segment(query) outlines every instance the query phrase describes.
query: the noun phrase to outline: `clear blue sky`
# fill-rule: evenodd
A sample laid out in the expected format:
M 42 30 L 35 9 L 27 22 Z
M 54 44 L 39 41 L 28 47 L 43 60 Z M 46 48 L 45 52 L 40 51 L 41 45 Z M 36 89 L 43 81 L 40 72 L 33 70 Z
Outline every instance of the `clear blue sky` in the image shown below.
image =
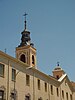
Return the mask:
M 16 47 L 20 44 L 21 32 L 23 31 L 24 27 L 24 19 L 23 15 L 26 11 L 28 13 L 27 20 L 27 28 L 31 33 L 32 42 L 34 43 L 36 48 L 37 48 L 37 63 L 38 69 L 48 74 L 52 74 L 52 71 L 55 67 L 57 62 L 59 61 L 60 63 L 60 65 L 65 71 L 68 75 L 70 80 L 71 80 L 75 81 L 75 41 L 75 0 L 0 0 L 0 50 L 4 51 L 5 48 L 7 48 L 7 54 L 8 54 L 15 57 L 15 47 Z

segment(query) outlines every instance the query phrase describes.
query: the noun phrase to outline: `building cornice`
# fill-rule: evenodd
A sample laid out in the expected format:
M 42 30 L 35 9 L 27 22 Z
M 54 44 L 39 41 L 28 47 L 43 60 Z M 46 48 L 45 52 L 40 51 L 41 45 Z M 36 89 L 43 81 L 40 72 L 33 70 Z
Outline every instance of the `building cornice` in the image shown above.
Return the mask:
M 11 56 L 1 51 L 0 50 L 0 55 L 6 58 L 10 61 L 13 61 L 22 65 L 25 67 L 29 67 L 29 65 L 25 63 L 24 63 L 18 59 Z

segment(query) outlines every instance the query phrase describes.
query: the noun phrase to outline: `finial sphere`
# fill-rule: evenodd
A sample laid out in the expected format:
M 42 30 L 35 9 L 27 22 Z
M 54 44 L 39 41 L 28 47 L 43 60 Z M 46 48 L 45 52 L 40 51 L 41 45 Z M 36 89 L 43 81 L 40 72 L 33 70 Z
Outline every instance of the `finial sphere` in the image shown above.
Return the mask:
M 57 62 L 57 66 L 59 66 L 59 62 Z

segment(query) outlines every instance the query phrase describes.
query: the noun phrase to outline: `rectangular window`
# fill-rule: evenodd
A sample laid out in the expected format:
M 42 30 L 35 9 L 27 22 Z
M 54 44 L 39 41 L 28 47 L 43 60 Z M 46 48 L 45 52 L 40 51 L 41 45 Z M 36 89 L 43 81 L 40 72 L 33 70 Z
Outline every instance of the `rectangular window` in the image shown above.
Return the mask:
M 66 99 L 68 100 L 68 93 L 66 93 Z
M 3 77 L 4 77 L 4 65 L 0 63 L 0 76 Z
M 14 100 L 14 93 L 11 93 L 11 100 Z
M 45 92 L 47 92 L 47 83 L 45 83 Z
M 37 99 L 39 100 L 43 100 L 41 96 L 40 98 Z
M 16 81 L 16 70 L 14 69 L 12 69 L 12 81 Z
M 30 100 L 30 96 L 25 96 L 25 100 Z
M 37 82 L 38 86 L 38 90 L 40 90 L 40 80 L 38 78 Z
M 64 98 L 64 91 L 62 89 L 62 98 Z
M 30 83 L 30 76 L 28 75 L 26 75 L 26 85 L 28 85 L 29 87 Z
M 11 100 L 16 100 L 16 93 L 14 94 L 15 93 L 11 93 Z
M 59 95 L 59 90 L 60 89 L 56 88 L 57 94 L 58 97 Z
M 73 100 L 72 97 L 71 93 L 70 96 L 70 100 Z
M 3 99 L 4 97 L 4 91 L 0 90 L 0 100 L 5 100 Z
M 51 93 L 53 96 L 53 86 L 51 84 Z

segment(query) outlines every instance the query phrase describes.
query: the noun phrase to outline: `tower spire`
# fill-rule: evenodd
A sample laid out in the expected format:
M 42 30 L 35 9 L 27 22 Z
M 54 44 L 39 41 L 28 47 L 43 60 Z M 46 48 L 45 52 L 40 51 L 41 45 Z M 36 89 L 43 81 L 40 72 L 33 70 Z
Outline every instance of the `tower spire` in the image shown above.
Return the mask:
M 16 58 L 27 64 L 27 66 L 31 66 L 29 67 L 34 66 L 32 67 L 36 68 L 36 48 L 35 48 L 33 43 L 31 42 L 30 31 L 29 32 L 26 28 L 26 20 L 27 13 L 26 13 L 22 16 L 25 18 L 24 22 L 25 20 L 25 27 L 21 33 L 22 37 L 21 35 L 21 41 L 20 46 L 19 44 L 17 48 L 16 46 Z
M 26 25 L 27 21 L 26 20 L 26 16 L 28 15 L 25 11 L 25 14 L 23 15 L 25 18 L 25 22 L 24 20 L 25 24 L 25 31 L 26 29 Z
M 26 30 L 26 16 L 28 15 L 25 11 L 25 14 L 23 15 L 25 18 L 25 22 L 24 20 L 25 24 L 25 27 L 23 32 L 21 32 L 22 36 L 21 38 L 21 42 L 19 46 L 20 47 L 28 45 L 32 45 L 30 40 L 31 40 L 30 36 L 30 32 Z

